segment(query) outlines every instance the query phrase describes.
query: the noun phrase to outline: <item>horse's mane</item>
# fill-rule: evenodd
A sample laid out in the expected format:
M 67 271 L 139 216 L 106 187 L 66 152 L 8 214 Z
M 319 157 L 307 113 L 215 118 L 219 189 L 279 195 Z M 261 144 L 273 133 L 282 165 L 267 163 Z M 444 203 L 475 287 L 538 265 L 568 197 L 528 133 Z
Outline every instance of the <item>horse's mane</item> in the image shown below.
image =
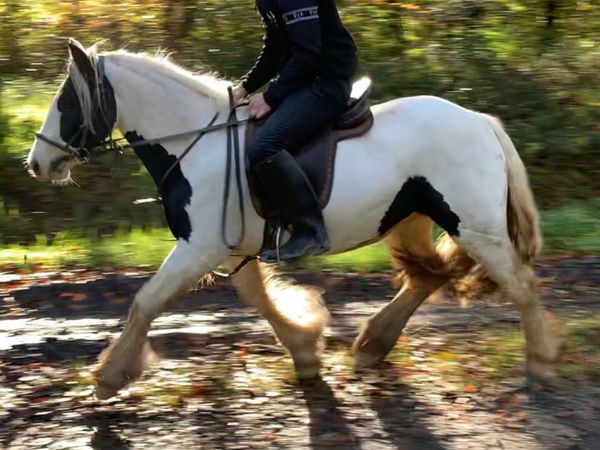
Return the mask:
M 196 75 L 171 61 L 165 52 L 158 52 L 154 56 L 147 53 L 133 53 L 122 49 L 115 51 L 103 53 L 103 55 L 110 56 L 113 60 L 134 61 L 143 69 L 145 67 L 153 71 L 158 72 L 195 92 L 218 101 L 227 102 L 227 88 L 231 83 L 210 73 Z M 93 100 L 94 96 L 90 89 L 88 82 L 75 63 L 71 60 L 68 65 L 68 73 L 73 85 L 81 107 L 83 118 L 83 125 L 95 132 L 93 126 Z M 86 50 L 95 72 L 95 92 L 99 92 L 97 67 L 98 57 L 97 47 L 94 45 Z
M 205 96 L 218 100 L 223 100 L 227 98 L 227 87 L 232 84 L 228 81 L 220 78 L 209 72 L 196 75 L 170 60 L 169 54 L 160 51 L 153 55 L 144 52 L 138 53 L 133 53 L 122 49 L 120 50 L 104 53 L 107 56 L 111 56 L 113 60 L 134 61 L 141 67 L 146 67 L 160 73 L 186 87 Z

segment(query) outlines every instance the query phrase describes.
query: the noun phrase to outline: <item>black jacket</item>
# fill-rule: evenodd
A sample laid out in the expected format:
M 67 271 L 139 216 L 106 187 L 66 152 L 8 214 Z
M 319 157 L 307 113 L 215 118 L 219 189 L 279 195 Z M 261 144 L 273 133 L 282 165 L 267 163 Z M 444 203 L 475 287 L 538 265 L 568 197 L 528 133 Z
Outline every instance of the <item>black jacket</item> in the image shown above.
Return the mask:
M 265 94 L 265 101 L 273 108 L 277 107 L 286 96 L 314 82 L 317 76 L 328 80 L 350 80 L 353 76 L 357 65 L 356 46 L 351 36 L 341 22 L 334 0 L 256 0 L 256 6 L 262 18 L 265 29 L 264 45 L 262 52 L 253 68 L 242 78 L 242 84 L 249 93 L 254 92 L 279 73 L 279 77 L 271 82 Z

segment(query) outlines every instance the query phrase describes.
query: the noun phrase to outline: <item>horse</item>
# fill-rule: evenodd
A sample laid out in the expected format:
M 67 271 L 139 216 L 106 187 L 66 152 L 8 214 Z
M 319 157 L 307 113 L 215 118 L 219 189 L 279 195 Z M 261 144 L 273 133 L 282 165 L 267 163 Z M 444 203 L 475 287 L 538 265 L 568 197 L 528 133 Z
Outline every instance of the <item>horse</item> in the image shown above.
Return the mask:
M 215 116 L 228 117 L 231 106 L 226 92 L 230 83 L 207 74 L 194 75 L 163 56 L 119 50 L 101 53 L 70 39 L 68 75 L 56 95 L 26 160 L 29 173 L 38 180 L 58 182 L 68 180 L 72 169 L 83 162 L 87 151 L 109 141 L 112 130 L 118 128 L 130 143 L 140 142 L 134 149 L 160 188 L 166 220 L 177 242 L 156 273 L 136 292 L 123 333 L 100 354 L 94 373 L 97 398 L 108 399 L 141 375 L 152 355 L 147 336 L 152 321 L 166 309 L 168 301 L 220 265 L 238 270 L 232 279 L 240 297 L 269 322 L 276 337 L 291 355 L 298 377 L 318 377 L 325 329 L 330 319 L 319 291 L 280 278 L 272 267 L 245 257 L 257 255 L 262 245 L 265 221 L 253 207 L 246 176 L 241 179 L 241 200 L 225 204 L 221 197 L 228 163 L 224 153 L 229 130 L 217 126 L 200 140 L 188 135 L 162 142 L 149 139 L 197 128 L 198 124 L 213 123 Z M 396 99 L 372 106 L 374 125 L 366 134 L 339 143 L 329 203 L 323 212 L 331 243 L 330 254 L 340 253 L 382 240 L 388 246 L 400 289 L 395 297 L 363 325 L 351 348 L 356 368 L 372 367 L 384 359 L 396 343 L 410 317 L 429 296 L 447 283 L 479 267 L 501 289 L 519 311 L 526 342 L 526 374 L 544 382 L 555 379 L 555 365 L 560 353 L 560 335 L 537 298 L 535 274 L 532 267 L 542 245 L 538 213 L 523 161 L 499 120 L 431 95 Z M 246 233 L 233 251 L 220 237 L 222 211 L 230 213 L 225 235 L 239 235 L 243 224 Z M 437 243 L 432 232 L 435 223 L 444 231 Z M 241 107 L 241 123 L 248 117 Z

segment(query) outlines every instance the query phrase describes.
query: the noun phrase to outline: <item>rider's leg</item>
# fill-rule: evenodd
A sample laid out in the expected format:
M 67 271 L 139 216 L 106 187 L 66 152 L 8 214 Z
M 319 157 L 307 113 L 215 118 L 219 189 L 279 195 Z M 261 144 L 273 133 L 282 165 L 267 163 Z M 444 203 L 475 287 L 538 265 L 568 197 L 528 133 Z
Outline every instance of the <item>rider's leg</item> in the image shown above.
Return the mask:
M 264 200 L 271 211 L 280 215 L 285 222 L 291 226 L 292 235 L 290 239 L 280 250 L 280 259 L 285 260 L 293 260 L 308 254 L 318 254 L 328 250 L 329 241 L 316 195 L 309 181 L 294 159 L 288 152 L 297 148 L 334 120 L 344 110 L 347 99 L 347 85 L 340 83 L 331 83 L 321 81 L 288 97 L 273 113 L 248 148 L 251 173 L 260 189 L 265 195 Z M 264 262 L 275 261 L 277 257 L 275 251 L 265 251 L 261 256 Z
M 268 184 L 268 188 L 264 189 L 269 205 L 273 205 L 282 219 L 291 229 L 291 238 L 279 249 L 279 259 L 286 261 L 291 261 L 306 255 L 316 255 L 329 251 L 330 245 L 327 231 L 324 224 L 319 202 L 310 182 L 291 154 L 286 151 L 281 151 L 253 168 L 255 176 Z M 278 260 L 277 249 L 263 251 L 260 258 L 264 262 L 274 262 Z

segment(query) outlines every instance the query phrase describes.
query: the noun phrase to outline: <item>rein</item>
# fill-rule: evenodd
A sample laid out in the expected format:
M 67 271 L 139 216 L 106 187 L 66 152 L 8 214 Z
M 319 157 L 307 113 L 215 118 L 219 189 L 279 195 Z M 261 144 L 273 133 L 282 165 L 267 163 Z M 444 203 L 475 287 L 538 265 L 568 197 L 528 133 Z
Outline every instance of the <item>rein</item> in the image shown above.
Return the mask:
M 234 102 L 233 91 L 229 86 L 228 91 L 230 106 L 230 111 L 228 123 L 232 125 L 228 128 L 227 141 L 227 159 L 224 190 L 223 197 L 223 204 L 221 226 L 222 242 L 231 250 L 236 249 L 242 242 L 245 236 L 245 213 L 243 197 L 240 162 L 239 134 L 238 132 L 239 124 L 244 122 L 237 119 L 237 108 Z M 232 156 L 235 164 L 235 171 L 236 183 L 241 221 L 241 232 L 235 244 L 229 244 L 226 236 L 227 214 L 227 206 L 229 202 L 231 173 Z

